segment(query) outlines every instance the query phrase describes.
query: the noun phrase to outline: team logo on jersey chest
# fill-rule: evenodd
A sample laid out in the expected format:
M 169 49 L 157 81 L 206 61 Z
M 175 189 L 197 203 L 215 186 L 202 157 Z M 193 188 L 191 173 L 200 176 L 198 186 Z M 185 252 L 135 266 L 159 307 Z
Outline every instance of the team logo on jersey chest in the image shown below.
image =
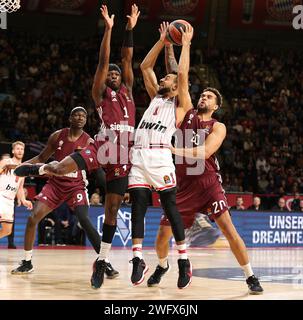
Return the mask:
M 208 125 L 206 127 L 202 129 L 204 133 L 209 134 L 211 129 L 211 127 L 212 126 Z
M 116 94 L 116 92 L 115 91 L 111 91 L 111 95 L 112 101 L 117 101 Z
M 62 140 L 60 140 L 58 144 L 59 145 L 57 149 L 57 150 L 61 150 L 62 148 L 63 143 L 64 145 L 64 141 Z
M 124 95 L 127 101 L 127 102 L 131 102 L 131 100 L 129 96 L 125 93 Z
M 189 124 L 191 124 L 192 120 L 194 116 L 193 114 L 190 114 L 189 119 L 187 122 Z

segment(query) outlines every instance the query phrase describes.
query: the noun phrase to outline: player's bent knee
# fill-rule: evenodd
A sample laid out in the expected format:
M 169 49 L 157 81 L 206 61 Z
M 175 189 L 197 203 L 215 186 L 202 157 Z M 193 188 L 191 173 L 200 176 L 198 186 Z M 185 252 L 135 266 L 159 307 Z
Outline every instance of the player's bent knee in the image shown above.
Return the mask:
M 32 214 L 34 215 L 28 217 L 28 224 L 31 226 L 35 226 L 42 220 L 42 216 L 41 218 L 35 214 Z

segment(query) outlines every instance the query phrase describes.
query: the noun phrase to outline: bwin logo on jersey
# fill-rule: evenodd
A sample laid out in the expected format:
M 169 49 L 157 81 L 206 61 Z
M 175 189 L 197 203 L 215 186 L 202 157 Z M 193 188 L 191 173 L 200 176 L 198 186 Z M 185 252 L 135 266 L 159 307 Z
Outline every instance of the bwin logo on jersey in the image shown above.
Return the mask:
M 131 213 L 127 211 L 123 211 L 119 210 L 118 212 L 117 219 L 117 226 L 115 234 L 115 236 L 119 237 L 124 246 L 126 246 L 129 240 L 131 240 Z M 102 228 L 105 217 L 105 214 L 103 214 L 97 217 L 97 229 L 100 235 L 102 235 Z
M 17 188 L 15 187 L 10 186 L 10 184 L 8 184 L 6 188 L 7 191 L 17 192 Z
M 156 130 L 163 133 L 167 130 L 167 127 L 162 125 L 161 126 L 161 121 L 159 121 L 156 123 L 151 122 L 147 122 L 143 120 L 139 128 L 142 129 L 151 129 Z

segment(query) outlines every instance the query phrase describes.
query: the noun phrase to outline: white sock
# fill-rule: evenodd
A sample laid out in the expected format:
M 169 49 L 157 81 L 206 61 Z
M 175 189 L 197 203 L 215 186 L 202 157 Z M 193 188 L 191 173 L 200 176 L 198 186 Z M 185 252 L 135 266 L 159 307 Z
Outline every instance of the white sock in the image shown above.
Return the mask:
M 136 245 L 132 245 L 133 256 L 135 257 L 139 257 L 141 259 L 143 258 L 142 251 L 142 244 L 134 244 Z
M 166 258 L 159 258 L 159 266 L 161 266 L 161 267 L 166 269 L 168 266 L 168 257 L 164 257 Z
M 32 258 L 32 254 L 33 250 L 29 250 L 29 251 L 24 250 L 24 253 L 25 261 L 30 261 Z
M 182 259 L 188 259 L 187 253 L 186 250 L 186 243 L 179 245 L 177 245 L 178 252 L 179 254 L 179 258 Z
M 111 243 L 102 242 L 101 240 L 101 246 L 99 254 L 99 259 L 102 260 L 108 261 L 108 255 L 111 248 Z
M 47 172 L 44 171 L 45 164 L 43 165 L 39 168 L 39 175 L 43 175 Z
M 254 274 L 252 270 L 251 265 L 249 262 L 248 264 L 244 265 L 241 266 L 242 269 L 245 275 L 246 279 L 253 275 Z

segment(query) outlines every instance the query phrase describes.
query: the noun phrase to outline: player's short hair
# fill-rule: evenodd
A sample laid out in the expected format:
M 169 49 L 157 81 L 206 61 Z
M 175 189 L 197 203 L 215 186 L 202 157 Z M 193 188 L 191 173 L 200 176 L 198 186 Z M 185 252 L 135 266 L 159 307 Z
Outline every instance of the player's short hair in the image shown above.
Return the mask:
M 84 112 L 87 116 L 87 112 L 85 108 L 81 106 L 77 106 L 71 110 L 70 115 L 71 117 L 75 112 L 79 111 L 81 111 Z
M 110 65 L 109 63 L 109 71 L 116 71 L 121 75 L 122 72 L 119 66 L 116 64 L 111 63 Z
M 25 144 L 21 141 L 14 141 L 16 142 L 12 143 L 12 150 L 13 148 L 14 150 L 15 146 L 20 145 L 24 147 L 25 149 Z
M 223 104 L 223 98 L 220 92 L 215 88 L 211 87 L 209 87 L 205 88 L 202 92 L 204 92 L 209 91 L 215 94 L 217 99 L 217 104 L 219 108 L 221 108 Z

